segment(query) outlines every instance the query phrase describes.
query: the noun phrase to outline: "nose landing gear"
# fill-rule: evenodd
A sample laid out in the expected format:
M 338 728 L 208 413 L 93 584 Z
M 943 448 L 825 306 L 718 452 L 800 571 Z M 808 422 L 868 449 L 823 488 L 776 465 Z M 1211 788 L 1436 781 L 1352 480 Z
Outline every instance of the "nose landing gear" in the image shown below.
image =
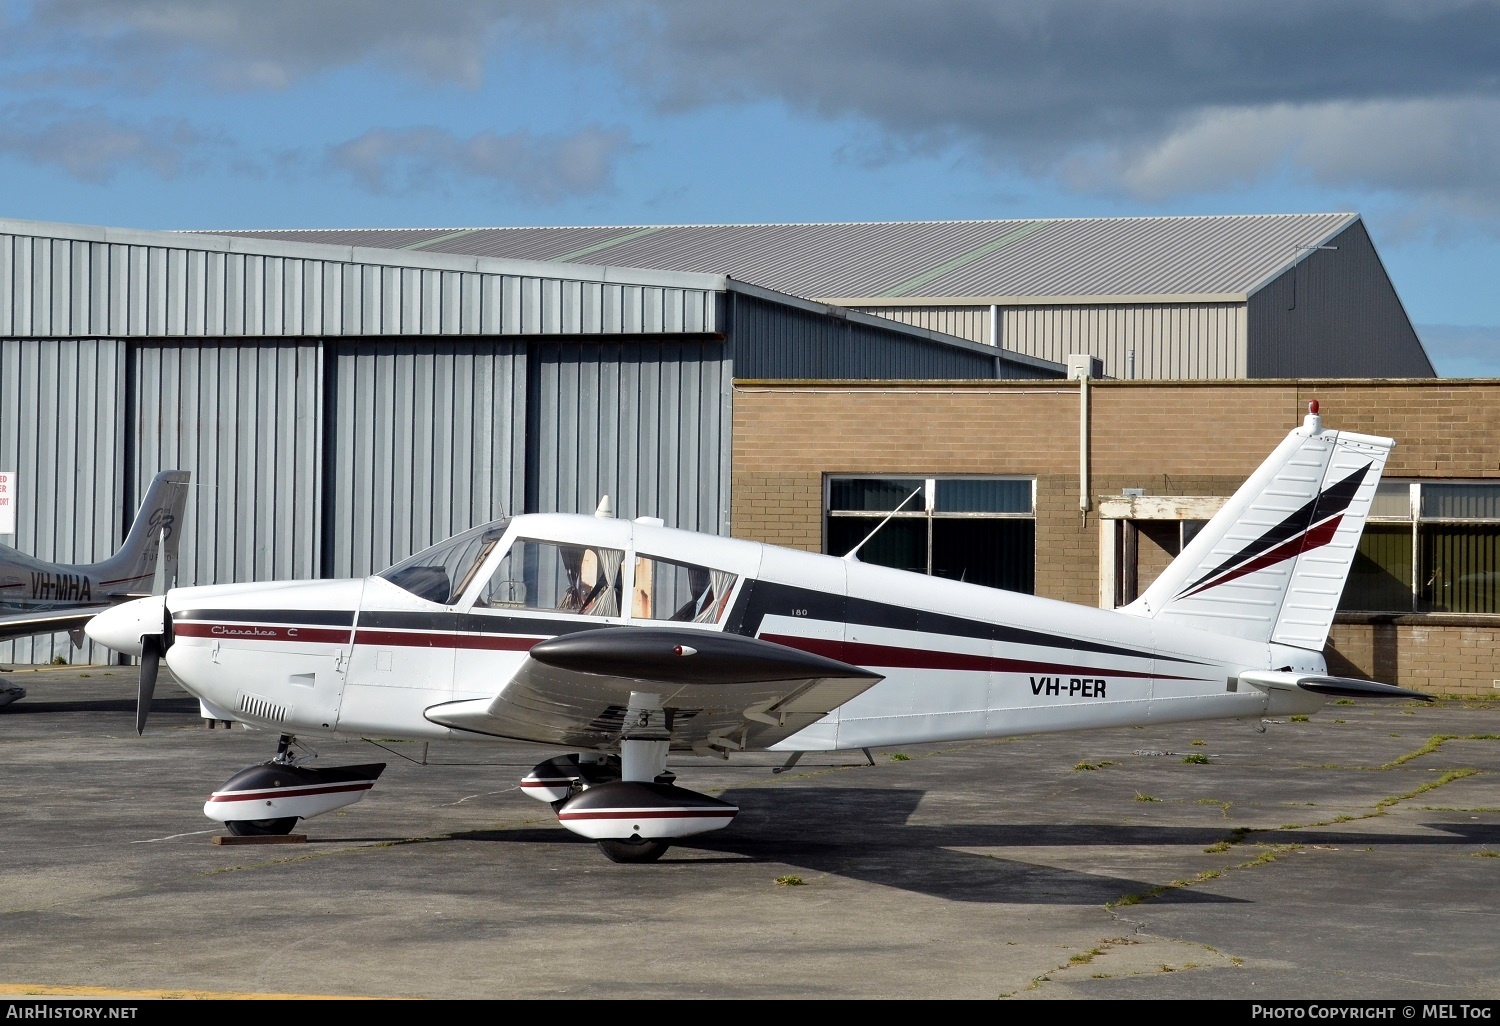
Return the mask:
M 289 834 L 300 819 L 313 817 L 358 802 L 373 785 L 385 768 L 385 763 L 318 769 L 297 765 L 292 750 L 296 738 L 285 734 L 280 737 L 276 755 L 267 762 L 246 768 L 233 776 L 211 795 L 204 807 L 205 815 L 224 824 L 233 836 L 272 836 Z

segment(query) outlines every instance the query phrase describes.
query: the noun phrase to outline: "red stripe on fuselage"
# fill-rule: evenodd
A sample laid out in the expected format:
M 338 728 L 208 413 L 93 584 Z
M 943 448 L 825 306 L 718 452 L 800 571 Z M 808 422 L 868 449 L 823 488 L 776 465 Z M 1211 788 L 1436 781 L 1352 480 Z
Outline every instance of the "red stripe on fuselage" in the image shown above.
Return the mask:
M 406 647 L 525 652 L 544 638 L 536 636 L 512 636 L 422 631 L 362 630 L 294 625 L 270 625 L 262 623 L 210 623 L 190 622 L 173 622 L 175 636 L 258 642 L 350 644 L 384 647 Z
M 254 623 L 226 623 L 174 622 L 172 626 L 173 634 L 179 637 L 196 637 L 240 641 L 339 644 L 349 643 L 351 632 L 349 628 L 334 628 L 293 625 L 289 626 Z
M 148 574 L 144 575 L 140 575 L 129 578 L 103 580 L 99 582 L 100 586 L 105 586 L 149 580 L 153 578 L 155 574 Z
M 1145 671 L 1063 665 L 1053 662 L 1007 658 L 812 638 L 766 634 L 759 637 L 763 640 L 864 667 L 1000 672 L 1071 676 L 1099 676 L 1169 679 L 1196 679 L 1161 675 Z
M 442 633 L 415 631 L 411 632 L 361 629 L 355 632 L 355 644 L 388 647 L 419 647 L 506 651 L 526 651 L 545 638 L 533 636 L 506 636 L 464 633 Z

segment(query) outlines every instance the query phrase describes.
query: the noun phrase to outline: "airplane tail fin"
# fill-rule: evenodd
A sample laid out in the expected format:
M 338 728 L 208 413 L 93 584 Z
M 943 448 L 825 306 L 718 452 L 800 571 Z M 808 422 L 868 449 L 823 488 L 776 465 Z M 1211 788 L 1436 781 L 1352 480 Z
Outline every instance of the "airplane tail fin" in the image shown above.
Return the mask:
M 1352 565 L 1381 473 L 1394 443 L 1392 439 L 1324 429 L 1314 401 L 1302 426 L 1292 432 L 1145 592 L 1122 611 L 1254 640 L 1321 651 Z
M 118 552 L 107 561 L 111 579 L 122 583 L 122 591 L 139 594 L 149 594 L 160 562 L 163 570 L 164 589 L 174 586 L 177 572 L 178 547 L 191 476 L 188 470 L 169 470 L 157 474 L 148 489 L 125 541 Z

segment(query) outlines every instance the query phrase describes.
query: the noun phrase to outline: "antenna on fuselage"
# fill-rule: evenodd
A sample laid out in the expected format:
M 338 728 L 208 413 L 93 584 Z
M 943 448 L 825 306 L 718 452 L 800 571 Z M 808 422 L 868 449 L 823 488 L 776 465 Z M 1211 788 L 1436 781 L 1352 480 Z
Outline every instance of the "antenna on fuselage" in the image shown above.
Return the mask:
M 881 530 L 892 517 L 917 495 L 924 491 L 925 484 L 916 489 L 899 504 L 862 540 L 841 558 L 851 561 L 857 561 L 857 552 Z
M 602 495 L 594 515 L 595 517 L 602 518 L 613 518 L 614 515 L 609 494 Z

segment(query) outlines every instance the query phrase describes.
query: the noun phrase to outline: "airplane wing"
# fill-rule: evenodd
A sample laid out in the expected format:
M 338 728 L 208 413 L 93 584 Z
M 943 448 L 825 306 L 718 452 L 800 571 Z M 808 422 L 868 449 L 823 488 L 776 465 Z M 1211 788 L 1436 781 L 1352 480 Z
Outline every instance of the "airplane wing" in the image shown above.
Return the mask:
M 660 628 L 621 627 L 582 631 L 535 644 L 525 663 L 497 697 L 437 704 L 424 713 L 434 723 L 478 733 L 544 743 L 591 748 L 620 740 L 631 692 L 659 694 L 674 749 L 693 749 L 701 754 L 770 746 L 802 729 L 880 681 L 883 676 L 860 667 L 754 638 L 713 632 Z
M 0 641 L 30 636 L 81 630 L 89 620 L 110 607 L 108 604 L 83 607 L 71 607 L 23 613 L 0 615 Z

